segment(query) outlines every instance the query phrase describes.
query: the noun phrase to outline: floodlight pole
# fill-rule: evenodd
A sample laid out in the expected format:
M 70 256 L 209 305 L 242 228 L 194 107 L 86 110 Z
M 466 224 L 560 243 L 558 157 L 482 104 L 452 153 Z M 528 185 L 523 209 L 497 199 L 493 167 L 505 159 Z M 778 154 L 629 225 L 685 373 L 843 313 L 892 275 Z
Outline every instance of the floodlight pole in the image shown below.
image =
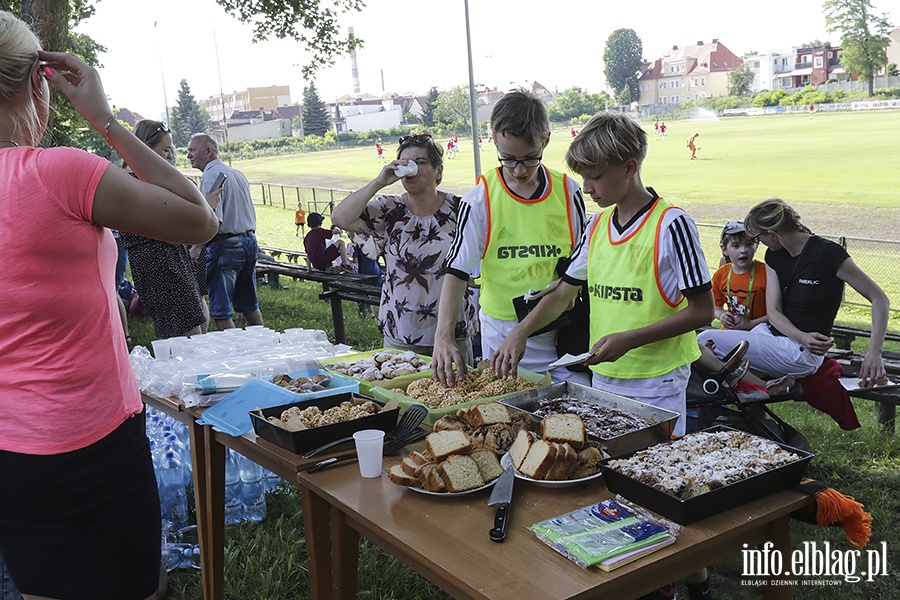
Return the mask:
M 159 38 L 157 25 L 157 21 L 154 21 L 154 28 L 156 32 L 156 38 L 157 44 L 161 78 L 162 88 L 164 98 L 164 102 L 166 118 L 166 122 L 170 124 L 171 122 L 165 86 L 165 79 L 163 69 L 163 63 L 161 53 L 161 47 L 159 42 Z
M 230 167 L 232 163 L 227 125 L 227 117 L 224 99 L 224 93 L 222 87 L 221 76 L 221 72 L 217 47 L 217 43 L 215 30 L 213 30 L 214 42 L 214 46 L 216 57 L 218 75 L 220 90 L 220 98 L 223 114 L 223 120 L 222 120 L 224 136 L 225 146 L 228 158 L 228 163 Z
M 468 0 L 464 0 L 467 40 L 469 83 L 469 90 L 471 114 L 474 164 L 476 179 L 481 176 L 480 147 L 478 143 L 478 125 L 477 102 L 474 78 L 470 24 L 469 15 L 469 5 Z

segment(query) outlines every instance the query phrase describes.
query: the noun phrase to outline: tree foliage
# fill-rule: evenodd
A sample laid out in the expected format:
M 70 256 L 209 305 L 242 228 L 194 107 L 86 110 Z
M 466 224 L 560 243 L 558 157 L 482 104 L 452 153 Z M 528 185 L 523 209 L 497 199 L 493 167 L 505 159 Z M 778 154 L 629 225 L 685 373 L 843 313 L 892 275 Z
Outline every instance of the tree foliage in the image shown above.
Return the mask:
M 314 83 L 310 83 L 309 87 L 304 87 L 302 111 L 303 129 L 305 135 L 325 136 L 325 133 L 331 129 L 329 116 L 327 108 L 324 103 L 320 98 Z
M 210 120 L 208 115 L 195 99 L 186 80 L 181 79 L 176 103 L 170 115 L 171 120 L 170 127 L 175 145 L 185 147 L 194 133 L 209 133 Z
M 439 93 L 436 87 L 431 87 L 425 97 L 422 115 L 421 116 L 422 123 L 427 127 L 434 127 L 435 123 L 435 112 L 437 101 L 439 97 Z
M 366 6 L 363 0 L 273 0 L 215 0 L 229 14 L 243 23 L 252 24 L 254 31 L 254 41 L 264 41 L 273 36 L 279 39 L 290 38 L 300 41 L 312 55 L 311 60 L 301 69 L 306 80 L 313 80 L 316 72 L 321 68 L 334 65 L 336 57 L 363 46 L 361 39 L 349 34 L 345 37 L 340 36 L 338 19 L 341 14 L 353 11 L 359 11 Z
M 468 85 L 458 85 L 447 91 L 441 91 L 435 103 L 434 120 L 435 124 L 441 124 L 458 128 L 466 131 L 470 130 L 471 114 L 471 106 Z
M 0 9 L 16 14 L 31 25 L 42 43 L 43 49 L 71 52 L 92 66 L 100 66 L 98 56 L 107 50 L 89 36 L 72 32 L 74 27 L 94 14 L 95 10 L 91 0 L 0 0 Z M 46 146 L 72 146 L 81 148 L 107 158 L 115 159 L 116 155 L 100 134 L 93 129 L 73 108 L 67 98 L 51 86 L 51 101 L 53 108 L 42 144 Z
M 729 96 L 741 96 L 749 93 L 754 79 L 754 74 L 748 65 L 744 64 L 736 69 L 728 73 L 728 84 L 727 91 Z
M 874 96 L 874 77 L 881 67 L 887 66 L 886 48 L 890 42 L 889 34 L 891 27 L 888 14 L 876 15 L 871 0 L 826 0 L 823 7 L 826 20 L 826 27 L 829 32 L 841 32 L 841 65 L 850 73 L 858 73 L 860 77 L 868 81 L 869 95 Z
M 548 108 L 551 121 L 568 121 L 586 115 L 591 116 L 605 109 L 609 97 L 606 93 L 592 94 L 576 86 L 558 93 Z
M 607 83 L 614 92 L 618 101 L 622 104 L 627 104 L 635 100 L 639 97 L 638 83 L 636 75 L 641 66 L 643 49 L 641 40 L 633 29 L 617 29 L 608 37 L 603 55 L 604 65 L 604 72 Z

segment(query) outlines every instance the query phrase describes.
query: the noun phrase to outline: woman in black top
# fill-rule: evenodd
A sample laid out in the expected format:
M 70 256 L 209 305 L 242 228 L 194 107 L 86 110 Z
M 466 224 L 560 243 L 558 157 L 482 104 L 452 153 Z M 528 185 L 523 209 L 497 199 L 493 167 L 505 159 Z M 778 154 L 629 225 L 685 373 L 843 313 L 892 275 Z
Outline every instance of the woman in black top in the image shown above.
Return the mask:
M 766 298 L 769 323 L 759 325 L 749 332 L 731 331 L 704 332 L 699 338 L 701 344 L 711 338 L 716 344 L 716 354 L 720 357 L 742 339 L 751 341 L 747 355 L 753 368 L 774 376 L 785 374 L 800 378 L 814 373 L 823 362 L 825 353 L 834 345 L 831 332 L 846 282 L 872 304 L 872 337 L 860 371 L 860 380 L 865 387 L 873 386 L 886 377 L 881 355 L 887 324 L 889 301 L 885 293 L 852 259 L 840 245 L 815 235 L 802 223 L 796 211 L 780 198 L 771 198 L 753 207 L 744 221 L 748 236 L 768 247 L 765 257 L 767 276 Z

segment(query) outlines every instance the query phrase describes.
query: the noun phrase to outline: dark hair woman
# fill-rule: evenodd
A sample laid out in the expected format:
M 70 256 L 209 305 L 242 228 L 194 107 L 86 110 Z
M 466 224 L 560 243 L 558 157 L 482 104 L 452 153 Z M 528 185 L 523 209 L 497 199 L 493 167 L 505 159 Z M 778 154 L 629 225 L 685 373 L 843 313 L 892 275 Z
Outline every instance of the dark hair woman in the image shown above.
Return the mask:
M 459 211 L 460 197 L 438 190 L 443 171 L 443 151 L 427 133 L 400 137 L 397 159 L 387 164 L 369 184 L 346 197 L 332 212 L 332 222 L 348 231 L 371 235 L 383 250 L 385 270 L 379 314 L 379 327 L 384 337 L 385 346 L 430 355 L 432 350 L 442 281 L 445 273 L 443 263 L 454 237 Z M 472 364 L 471 338 L 475 330 L 476 309 L 471 294 L 467 294 L 465 303 L 456 320 L 456 342 L 465 360 Z M 382 188 L 401 181 L 405 194 L 376 196 Z

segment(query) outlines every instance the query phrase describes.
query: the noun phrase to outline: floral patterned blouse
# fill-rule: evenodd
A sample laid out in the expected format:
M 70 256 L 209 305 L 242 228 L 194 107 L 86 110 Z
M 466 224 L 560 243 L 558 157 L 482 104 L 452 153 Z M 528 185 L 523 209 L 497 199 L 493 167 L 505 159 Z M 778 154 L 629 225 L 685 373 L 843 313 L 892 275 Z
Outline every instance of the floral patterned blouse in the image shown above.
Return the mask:
M 394 195 L 380 196 L 370 201 L 355 225 L 361 231 L 375 237 L 385 262 L 385 271 L 379 313 L 379 328 L 381 333 L 410 345 L 433 346 L 442 281 L 445 274 L 444 262 L 456 231 L 460 198 L 446 192 L 444 204 L 431 216 L 417 216 L 410 211 L 401 196 Z M 463 306 L 456 320 L 455 335 L 457 339 L 463 339 L 475 334 L 477 313 L 472 290 L 467 289 Z

